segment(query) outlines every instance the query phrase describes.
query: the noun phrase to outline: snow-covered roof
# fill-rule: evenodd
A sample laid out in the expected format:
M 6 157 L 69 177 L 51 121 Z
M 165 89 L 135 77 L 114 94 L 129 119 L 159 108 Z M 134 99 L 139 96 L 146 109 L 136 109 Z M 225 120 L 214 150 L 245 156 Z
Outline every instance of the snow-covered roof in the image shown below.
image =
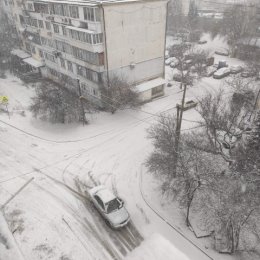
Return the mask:
M 97 194 L 100 198 L 105 204 L 112 200 L 116 198 L 116 196 L 111 192 L 107 189 L 104 188 L 97 192 Z
M 11 55 L 12 54 L 21 58 L 21 59 L 25 59 L 26 58 L 31 57 L 31 55 L 22 50 L 18 49 L 14 49 L 11 51 Z
M 44 63 L 35 59 L 31 57 L 25 59 L 22 61 L 36 68 L 38 68 L 44 66 Z
M 145 82 L 140 84 L 136 86 L 135 85 L 136 90 L 138 93 L 146 91 L 158 86 L 160 86 L 166 83 L 166 80 L 162 78 L 156 78 L 156 79 Z
M 93 187 L 90 191 L 89 189 L 89 194 L 92 196 L 96 195 L 95 194 L 99 196 L 100 198 L 105 204 L 110 201 L 116 198 L 116 197 L 111 191 L 106 188 L 106 186 L 102 185 L 101 185 Z
M 146 240 L 138 247 L 131 252 L 125 259 L 126 260 L 190 260 L 187 256 L 167 240 L 159 234 L 155 234 L 150 237 L 150 238 Z
M 144 1 L 142 0 L 35 0 L 35 2 L 39 2 L 54 3 L 62 3 L 66 4 L 66 3 L 70 4 L 87 5 L 93 6 L 105 4 L 114 4 L 118 3 L 133 2 L 137 2 Z M 143 0 L 149 2 L 150 0 Z M 165 0 L 161 0 L 163 1 Z

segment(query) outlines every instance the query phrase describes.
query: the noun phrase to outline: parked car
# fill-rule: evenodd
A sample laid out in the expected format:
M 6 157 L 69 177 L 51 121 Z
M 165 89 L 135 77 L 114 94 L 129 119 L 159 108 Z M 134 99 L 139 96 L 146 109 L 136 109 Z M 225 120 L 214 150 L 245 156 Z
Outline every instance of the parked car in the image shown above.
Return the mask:
M 89 193 L 91 200 L 95 206 L 102 216 L 111 227 L 116 229 L 119 228 L 126 226 L 130 220 L 130 216 L 128 212 L 124 206 L 124 202 L 119 198 L 117 197 L 109 190 L 104 186 L 100 185 L 93 188 L 89 191 Z
M 182 80 L 182 76 L 180 71 L 175 71 L 173 74 L 173 80 L 179 82 L 183 81 Z
M 184 111 L 188 110 L 197 106 L 197 102 L 193 101 L 194 100 L 190 100 L 184 103 L 183 111 Z M 181 109 L 181 104 L 177 104 L 176 107 L 179 107 L 177 108 Z
M 229 51 L 225 49 L 218 49 L 220 50 L 216 50 L 215 53 L 215 54 L 223 56 L 229 56 Z
M 207 40 L 200 40 L 199 39 L 198 44 L 203 45 L 201 44 L 206 44 L 207 42 Z
M 243 67 L 239 65 L 233 65 L 235 66 L 231 66 L 230 69 L 231 74 L 237 74 L 243 71 Z
M 178 59 L 173 57 L 174 59 L 173 58 L 171 64 L 170 62 L 170 67 L 173 68 L 177 67 L 179 64 L 179 63 Z
M 241 76 L 245 78 L 252 77 L 256 76 L 256 72 L 248 69 L 244 70 L 241 74 Z
M 165 65 L 170 65 L 171 62 L 175 59 L 177 59 L 175 57 L 171 57 L 165 60 Z
M 218 70 L 213 74 L 213 78 L 217 79 L 221 79 L 227 76 L 231 73 L 229 68 L 222 68 Z

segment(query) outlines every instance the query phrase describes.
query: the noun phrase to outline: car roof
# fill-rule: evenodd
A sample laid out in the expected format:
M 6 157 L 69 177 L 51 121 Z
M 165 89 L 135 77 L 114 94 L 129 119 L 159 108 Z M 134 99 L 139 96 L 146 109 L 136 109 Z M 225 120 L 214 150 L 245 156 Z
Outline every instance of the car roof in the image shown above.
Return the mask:
M 109 190 L 105 187 L 102 188 L 95 193 L 97 195 L 98 195 L 103 202 L 105 204 L 112 200 L 116 198 L 116 196 Z

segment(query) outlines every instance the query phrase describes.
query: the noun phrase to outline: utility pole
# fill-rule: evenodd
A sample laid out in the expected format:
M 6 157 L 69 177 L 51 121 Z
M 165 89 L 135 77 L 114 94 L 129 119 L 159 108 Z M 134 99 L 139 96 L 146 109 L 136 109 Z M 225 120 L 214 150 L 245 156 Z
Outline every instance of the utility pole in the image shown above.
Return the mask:
M 79 96 L 81 107 L 81 112 L 82 116 L 81 116 L 82 118 L 83 126 L 87 123 L 86 116 L 85 117 L 85 112 L 83 102 L 83 98 L 80 84 L 80 80 L 78 78 L 77 80 L 78 88 Z
M 179 146 L 181 134 L 181 128 L 183 113 L 185 101 L 186 92 L 187 88 L 187 84 L 185 82 L 184 87 L 183 95 L 182 99 L 181 106 L 177 106 L 177 117 L 176 128 L 175 145 L 175 157 L 174 170 L 173 174 L 175 175 L 176 178 L 177 171 L 177 167 L 179 152 Z

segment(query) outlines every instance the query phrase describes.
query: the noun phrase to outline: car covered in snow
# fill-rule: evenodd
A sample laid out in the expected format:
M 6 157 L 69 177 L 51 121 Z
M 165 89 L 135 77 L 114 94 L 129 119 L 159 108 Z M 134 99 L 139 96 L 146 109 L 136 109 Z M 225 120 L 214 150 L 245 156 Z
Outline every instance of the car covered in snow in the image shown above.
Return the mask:
M 243 67 L 239 65 L 234 65 L 230 67 L 230 70 L 231 74 L 237 74 L 243 71 Z
M 173 57 L 173 58 L 170 64 L 170 67 L 173 68 L 177 67 L 179 64 L 179 62 L 177 58 Z
M 193 101 L 194 100 L 190 100 L 184 103 L 183 111 L 184 111 L 188 110 L 197 106 L 197 102 Z M 181 104 L 177 104 L 176 107 L 180 109 L 181 109 Z
M 247 78 L 256 76 L 257 73 L 253 70 L 248 69 L 244 70 L 241 74 L 241 75 L 243 78 Z
M 182 76 L 181 71 L 177 70 L 173 72 L 173 78 L 171 78 L 175 81 L 180 82 L 182 81 Z
M 225 49 L 219 49 L 215 51 L 215 54 L 223 56 L 229 56 L 229 51 Z
M 207 40 L 200 40 L 199 39 L 198 44 L 202 45 L 207 43 Z
M 177 58 L 173 57 L 169 57 L 169 58 L 165 60 L 165 65 L 168 65 L 168 67 L 171 63 L 172 62 Z
M 229 75 L 230 75 L 231 72 L 229 68 L 222 68 L 218 70 L 213 74 L 213 78 L 217 79 L 221 79 Z
M 124 203 L 121 199 L 116 196 L 108 189 L 104 186 L 103 185 L 99 185 L 89 190 L 89 194 L 92 202 L 97 209 L 108 224 L 113 228 L 117 229 L 126 226 L 130 220 L 130 216 L 124 205 Z

